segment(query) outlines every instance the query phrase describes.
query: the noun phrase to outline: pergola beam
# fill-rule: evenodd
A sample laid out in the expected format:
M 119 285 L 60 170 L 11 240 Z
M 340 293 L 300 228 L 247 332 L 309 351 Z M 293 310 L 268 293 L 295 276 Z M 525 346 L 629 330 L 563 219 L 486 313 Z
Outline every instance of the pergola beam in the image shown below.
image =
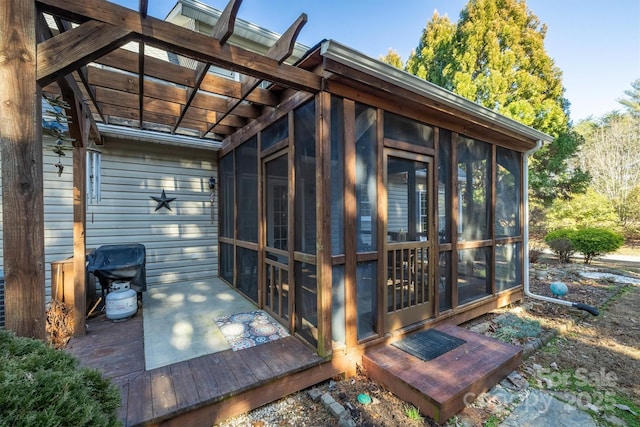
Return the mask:
M 132 38 L 132 32 L 104 22 L 88 21 L 77 27 L 46 40 L 38 45 L 37 54 L 37 79 L 40 86 L 45 86 L 82 66 L 124 44 Z
M 275 60 L 239 47 L 230 45 L 222 45 L 216 40 L 210 37 L 149 16 L 141 17 L 137 12 L 103 0 L 70 1 L 66 0 L 37 0 L 37 4 L 44 10 L 80 22 L 95 20 L 110 24 L 133 33 L 147 43 L 196 60 L 229 69 L 233 69 L 243 74 L 274 82 L 285 87 L 316 93 L 322 89 L 321 77 L 309 71 L 285 64 L 280 64 Z
M 86 149 L 89 144 L 89 135 L 92 122 L 92 117 L 88 106 L 83 99 L 74 79 L 69 75 L 58 81 L 64 100 L 68 104 L 67 113 L 70 117 L 69 125 L 69 134 L 74 140 L 73 147 L 73 251 L 74 291 L 69 295 L 65 295 L 65 302 L 73 308 L 73 329 L 74 335 L 79 336 L 86 333 L 86 245 Z
M 87 66 L 82 66 L 76 70 L 77 73 L 96 111 L 102 120 L 104 121 L 104 117 L 101 110 L 100 105 L 96 98 L 95 93 L 95 89 L 89 84 L 87 74 Z M 58 17 L 54 17 L 59 33 L 69 31 L 72 27 L 70 23 L 61 19 Z M 47 38 L 53 37 L 53 35 L 46 26 L 41 24 L 43 26 L 43 30 L 48 32 Z
M 237 14 L 242 0 L 231 0 L 227 5 L 211 32 L 211 37 L 218 40 L 221 45 L 225 44 L 229 37 L 233 34 Z M 202 62 L 197 64 L 194 80 L 194 87 L 188 90 L 187 100 L 178 118 L 175 126 L 173 132 L 177 129 L 194 99 L 204 78 L 209 70 L 211 64 Z
M 302 28 L 307 23 L 307 15 L 303 12 L 298 18 L 279 39 L 275 44 L 270 47 L 265 56 L 276 61 L 281 64 L 292 54 L 295 47 L 296 40 Z M 240 98 L 234 101 L 228 110 L 221 115 L 217 122 L 210 127 L 207 132 L 211 131 L 247 97 L 253 90 L 257 88 L 262 79 L 250 76 L 245 76 L 241 83 Z

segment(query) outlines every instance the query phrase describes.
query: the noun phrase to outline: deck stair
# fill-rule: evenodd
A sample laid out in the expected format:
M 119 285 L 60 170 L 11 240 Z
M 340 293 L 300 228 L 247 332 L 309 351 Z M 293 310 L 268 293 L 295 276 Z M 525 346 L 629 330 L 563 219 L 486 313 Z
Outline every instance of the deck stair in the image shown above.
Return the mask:
M 362 360 L 363 367 L 370 378 L 384 386 L 402 399 L 411 403 L 436 421 L 442 423 L 460 411 L 480 394 L 488 390 L 519 366 L 522 358 L 522 351 L 521 347 L 504 343 L 493 338 L 478 334 L 454 325 L 445 324 L 435 326 L 436 330 L 466 341 L 462 345 L 428 361 L 424 361 L 405 352 L 388 343 L 367 349 Z

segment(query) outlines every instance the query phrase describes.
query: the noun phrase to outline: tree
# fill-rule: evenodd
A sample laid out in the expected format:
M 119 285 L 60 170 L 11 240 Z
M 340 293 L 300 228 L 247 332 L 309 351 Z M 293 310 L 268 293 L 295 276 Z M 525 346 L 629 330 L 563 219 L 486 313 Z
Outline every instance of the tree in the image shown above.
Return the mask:
M 451 22 L 447 16 L 441 16 L 435 10 L 431 20 L 428 22 L 426 27 L 422 34 L 416 51 L 412 53 L 407 61 L 406 70 L 410 73 L 452 91 L 455 89 L 447 77 L 449 73 L 449 68 L 452 63 L 452 48 L 453 40 L 456 30 L 456 24 Z
M 591 227 L 603 227 L 614 230 L 619 230 L 619 225 L 618 218 L 611 202 L 604 196 L 590 188 L 583 194 L 577 194 L 573 196 L 568 200 L 556 200 L 547 211 L 546 223 L 549 230 L 568 229 L 575 229 Z
M 399 69 L 404 70 L 404 65 L 401 57 L 396 51 L 389 47 L 387 54 L 379 57 L 379 60 L 383 62 L 393 66 Z
M 618 100 L 619 103 L 626 107 L 629 113 L 636 118 L 640 120 L 640 79 L 638 79 L 631 83 L 631 85 L 633 90 L 627 90 L 623 93 L 631 99 L 626 99 L 622 98 Z
M 459 21 L 455 24 L 435 13 L 423 32 L 417 48 L 407 61 L 407 71 L 441 86 L 482 105 L 555 137 L 555 141 L 535 154 L 531 167 L 532 198 L 538 198 L 546 207 L 558 196 L 567 197 L 570 193 L 584 191 L 590 178 L 577 164 L 576 154 L 582 141 L 576 133 L 571 130 L 568 113 L 569 103 L 564 97 L 561 71 L 546 53 L 544 47 L 546 28 L 527 7 L 523 0 L 471 0 L 461 12 Z
M 598 120 L 590 120 L 579 123 L 576 129 L 584 136 L 585 142 L 582 148 L 581 159 L 581 167 L 589 171 L 592 178 L 592 186 L 597 193 L 601 194 L 609 200 L 615 208 L 621 223 L 625 229 L 633 222 L 631 218 L 632 207 L 630 203 L 630 194 L 640 181 L 640 121 L 629 114 L 622 114 L 615 112 L 607 114 Z

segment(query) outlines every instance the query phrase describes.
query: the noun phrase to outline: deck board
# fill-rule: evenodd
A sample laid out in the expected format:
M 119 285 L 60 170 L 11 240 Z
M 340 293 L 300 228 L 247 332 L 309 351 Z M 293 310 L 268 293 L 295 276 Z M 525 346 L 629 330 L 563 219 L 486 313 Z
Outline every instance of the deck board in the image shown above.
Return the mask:
M 247 410 L 280 398 L 337 374 L 336 367 L 317 355 L 297 337 L 291 336 L 239 351 L 226 350 L 151 370 L 145 372 L 142 308 L 135 316 L 123 322 L 114 323 L 101 316 L 89 320 L 88 333 L 84 336 L 72 338 L 66 350 L 80 360 L 81 365 L 98 369 L 119 387 L 122 403 L 118 413 L 123 426 L 150 425 L 197 425 L 209 426 L 221 421 L 221 413 L 226 417 L 236 415 Z M 251 402 L 252 407 L 247 409 L 247 401 Z
M 464 344 L 430 361 L 423 361 L 397 348 L 387 344 L 367 349 L 363 358 L 363 365 L 368 375 L 373 379 L 383 384 L 401 398 L 409 401 L 420 408 L 422 412 L 442 423 L 461 410 L 470 396 L 476 396 L 493 386 L 520 364 L 522 349 L 453 325 L 437 325 L 436 329 L 448 334 L 466 340 Z

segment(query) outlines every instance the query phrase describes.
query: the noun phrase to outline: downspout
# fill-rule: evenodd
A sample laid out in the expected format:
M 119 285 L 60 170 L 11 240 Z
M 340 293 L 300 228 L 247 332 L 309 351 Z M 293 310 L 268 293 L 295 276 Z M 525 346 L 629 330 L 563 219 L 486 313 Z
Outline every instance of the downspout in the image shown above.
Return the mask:
M 538 140 L 534 148 L 524 153 L 524 181 L 526 185 L 524 193 L 524 212 L 525 216 L 524 221 L 524 272 L 523 276 L 524 284 L 524 291 L 526 296 L 536 299 L 557 304 L 571 307 L 586 311 L 595 316 L 599 316 L 599 312 L 597 308 L 583 303 L 578 303 L 540 295 L 532 293 L 530 290 L 529 267 L 529 211 L 528 188 L 528 162 L 529 156 L 539 150 L 543 144 L 542 140 Z

